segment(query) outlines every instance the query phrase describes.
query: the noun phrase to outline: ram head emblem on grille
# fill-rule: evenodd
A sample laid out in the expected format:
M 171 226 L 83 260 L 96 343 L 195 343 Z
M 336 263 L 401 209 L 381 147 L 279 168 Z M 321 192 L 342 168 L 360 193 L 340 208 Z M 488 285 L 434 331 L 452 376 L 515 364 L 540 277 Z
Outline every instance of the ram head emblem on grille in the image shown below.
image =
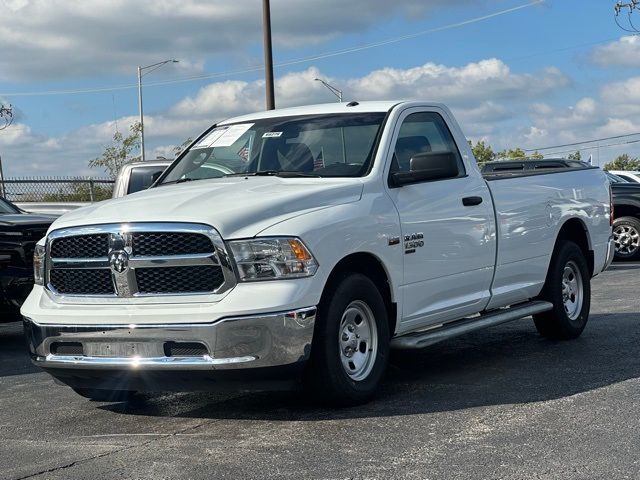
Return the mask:
M 109 255 L 109 262 L 111 270 L 115 273 L 122 273 L 126 272 L 129 268 L 129 255 L 124 251 L 120 250 L 118 251 L 112 251 Z

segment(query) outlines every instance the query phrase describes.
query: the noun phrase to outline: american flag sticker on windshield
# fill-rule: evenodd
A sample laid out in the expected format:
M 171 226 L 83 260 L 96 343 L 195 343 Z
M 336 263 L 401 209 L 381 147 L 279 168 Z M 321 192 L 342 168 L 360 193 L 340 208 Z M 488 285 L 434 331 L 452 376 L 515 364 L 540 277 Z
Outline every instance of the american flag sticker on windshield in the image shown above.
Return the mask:
M 314 160 L 313 166 L 315 171 L 316 170 L 324 167 L 323 149 L 321 147 L 321 149 L 317 156 Z
M 251 137 L 249 137 L 244 144 L 237 153 L 237 154 L 244 162 L 248 162 L 250 157 L 251 141 Z

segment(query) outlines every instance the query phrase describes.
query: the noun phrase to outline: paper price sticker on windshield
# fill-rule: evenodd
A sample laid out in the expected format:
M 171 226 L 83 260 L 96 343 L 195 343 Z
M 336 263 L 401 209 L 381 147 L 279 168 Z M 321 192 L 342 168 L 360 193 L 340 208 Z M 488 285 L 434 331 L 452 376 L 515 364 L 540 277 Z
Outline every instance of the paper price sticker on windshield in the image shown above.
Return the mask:
M 201 141 L 194 145 L 193 149 L 207 148 L 223 134 L 227 129 L 226 127 L 222 128 L 217 128 L 207 134 Z
M 282 136 L 282 133 L 284 133 L 280 131 L 278 132 L 265 132 L 262 136 L 262 138 L 276 138 Z
M 210 146 L 213 147 L 227 147 L 232 145 L 246 132 L 254 125 L 252 122 L 247 124 L 242 124 L 232 125 L 228 127 L 224 131 Z

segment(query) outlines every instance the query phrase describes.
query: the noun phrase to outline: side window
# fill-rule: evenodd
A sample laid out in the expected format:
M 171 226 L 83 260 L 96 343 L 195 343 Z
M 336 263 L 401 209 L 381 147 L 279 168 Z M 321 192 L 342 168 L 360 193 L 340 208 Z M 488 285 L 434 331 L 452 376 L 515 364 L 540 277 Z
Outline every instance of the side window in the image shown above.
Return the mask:
M 427 170 L 433 168 L 444 169 L 448 172 L 439 178 L 453 178 L 465 175 L 464 165 L 454 140 L 446 124 L 440 115 L 434 112 L 418 112 L 406 117 L 400 128 L 393 155 L 390 173 L 403 172 L 410 172 L 418 170 Z

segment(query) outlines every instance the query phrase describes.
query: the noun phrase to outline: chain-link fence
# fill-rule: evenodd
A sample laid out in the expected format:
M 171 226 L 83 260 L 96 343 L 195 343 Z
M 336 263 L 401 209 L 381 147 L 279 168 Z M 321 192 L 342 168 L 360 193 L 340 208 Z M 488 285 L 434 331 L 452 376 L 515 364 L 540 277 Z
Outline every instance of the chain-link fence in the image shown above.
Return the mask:
M 0 180 L 0 194 L 5 198 L 13 202 L 93 202 L 111 198 L 112 194 L 114 181 L 109 179 L 57 177 L 40 177 L 38 178 L 9 178 L 4 181 Z

